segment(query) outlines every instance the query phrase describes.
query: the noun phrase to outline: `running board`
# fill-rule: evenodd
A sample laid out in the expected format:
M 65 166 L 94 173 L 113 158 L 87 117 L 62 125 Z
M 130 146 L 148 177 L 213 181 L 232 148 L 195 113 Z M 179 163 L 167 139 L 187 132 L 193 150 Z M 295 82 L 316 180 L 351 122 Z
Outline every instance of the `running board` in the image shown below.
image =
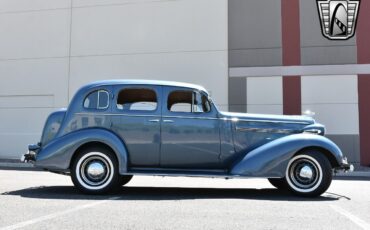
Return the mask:
M 240 176 L 227 174 L 227 172 L 223 170 L 191 170 L 181 169 L 183 170 L 175 169 L 165 169 L 145 168 L 130 168 L 128 172 L 124 174 L 131 175 L 142 175 L 157 176 L 161 176 L 182 177 L 198 177 L 219 178 L 224 178 L 226 179 L 234 177 L 238 177 Z

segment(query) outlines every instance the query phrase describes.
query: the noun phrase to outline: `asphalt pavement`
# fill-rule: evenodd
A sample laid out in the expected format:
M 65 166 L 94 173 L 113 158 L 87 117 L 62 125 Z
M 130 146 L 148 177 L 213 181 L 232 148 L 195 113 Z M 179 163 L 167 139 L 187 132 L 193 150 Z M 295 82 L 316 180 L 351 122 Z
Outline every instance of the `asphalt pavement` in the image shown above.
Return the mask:
M 129 184 L 115 193 L 102 196 L 90 196 L 81 194 L 73 186 L 69 177 L 40 171 L 12 170 L 0 170 L 0 230 L 7 229 L 183 229 L 349 229 L 370 229 L 370 180 L 366 178 L 342 178 L 334 180 L 328 192 L 317 198 L 301 198 L 273 188 L 266 179 L 235 179 L 231 180 L 200 178 L 135 176 Z

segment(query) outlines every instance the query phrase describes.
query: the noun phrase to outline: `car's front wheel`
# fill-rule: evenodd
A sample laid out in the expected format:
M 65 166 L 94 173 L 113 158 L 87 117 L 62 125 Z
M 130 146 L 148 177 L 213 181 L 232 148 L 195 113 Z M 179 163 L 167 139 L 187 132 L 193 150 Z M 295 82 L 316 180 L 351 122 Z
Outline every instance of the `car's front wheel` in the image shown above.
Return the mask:
M 92 194 L 103 194 L 111 191 L 119 186 L 121 182 L 121 178 L 118 172 L 118 166 L 116 158 L 114 154 L 110 151 L 106 149 L 102 148 L 90 148 L 78 153 L 72 165 L 71 170 L 71 177 L 74 184 L 78 189 L 85 193 Z
M 309 150 L 293 157 L 289 162 L 286 171 L 285 178 L 288 186 L 291 191 L 298 195 L 309 197 L 319 196 L 326 191 L 329 187 L 331 183 L 332 179 L 332 169 L 331 165 L 329 161 L 324 154 L 319 151 L 311 151 Z

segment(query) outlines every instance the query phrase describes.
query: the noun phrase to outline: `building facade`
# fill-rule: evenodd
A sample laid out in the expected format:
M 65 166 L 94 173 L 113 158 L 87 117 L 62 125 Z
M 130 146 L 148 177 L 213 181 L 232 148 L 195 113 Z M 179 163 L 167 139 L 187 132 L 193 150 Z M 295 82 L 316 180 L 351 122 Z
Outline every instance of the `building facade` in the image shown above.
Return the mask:
M 327 126 L 328 136 L 340 146 L 353 162 L 370 166 L 370 146 L 366 140 L 370 138 L 370 112 L 368 107 L 370 87 L 370 48 L 366 41 L 370 41 L 370 6 L 365 0 L 361 2 L 356 36 L 346 41 L 330 41 L 322 36 L 315 0 L 91 0 L 36 0 L 0 0 L 0 158 L 18 158 L 25 150 L 28 143 L 34 143 L 39 140 L 44 121 L 50 112 L 61 107 L 66 107 L 77 89 L 86 83 L 97 80 L 121 78 L 171 80 L 195 83 L 205 86 L 221 109 L 226 110 L 252 113 L 299 114 L 307 110 L 315 113 L 314 118 Z
M 339 145 L 344 152 L 348 155 L 351 162 L 370 165 L 370 148 L 369 141 L 370 115 L 369 111 L 370 89 L 369 79 L 370 67 L 370 49 L 368 41 L 370 41 L 370 1 L 361 1 L 356 36 L 345 41 L 335 41 L 329 40 L 322 35 L 316 0 L 291 0 L 271 1 L 267 0 L 255 1 L 229 0 L 229 100 L 230 110 L 253 113 L 299 114 L 306 111 L 313 113 L 316 120 L 326 125 L 327 129 L 327 136 Z

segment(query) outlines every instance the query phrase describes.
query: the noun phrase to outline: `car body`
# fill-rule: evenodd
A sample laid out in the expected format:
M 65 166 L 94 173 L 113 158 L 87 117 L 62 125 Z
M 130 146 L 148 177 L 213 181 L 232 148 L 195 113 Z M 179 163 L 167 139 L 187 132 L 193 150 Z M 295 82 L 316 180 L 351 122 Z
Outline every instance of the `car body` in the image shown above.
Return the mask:
M 302 116 L 262 115 L 225 112 L 219 111 L 204 88 L 197 85 L 176 82 L 139 80 L 109 80 L 91 83 L 79 89 L 71 101 L 68 108 L 51 113 L 45 124 L 40 143 L 29 146 L 29 152 L 23 156 L 23 160 L 33 162 L 35 167 L 58 173 L 71 174 L 75 185 L 85 192 L 92 193 L 105 193 L 120 184 L 127 183 L 133 175 L 198 176 L 232 178 L 242 178 L 259 177 L 268 178 L 272 184 L 279 188 L 289 188 L 297 194 L 311 196 L 319 195 L 329 187 L 330 182 L 325 182 L 324 188 L 309 190 L 302 189 L 299 183 L 307 183 L 308 179 L 316 181 L 313 188 L 330 172 L 330 181 L 332 170 L 349 170 L 350 166 L 346 158 L 336 144 L 324 137 L 325 128 L 310 117 Z M 292 161 L 296 156 L 307 156 L 297 162 Z M 294 173 L 289 169 L 294 162 Z M 100 180 L 109 180 L 105 186 Z

